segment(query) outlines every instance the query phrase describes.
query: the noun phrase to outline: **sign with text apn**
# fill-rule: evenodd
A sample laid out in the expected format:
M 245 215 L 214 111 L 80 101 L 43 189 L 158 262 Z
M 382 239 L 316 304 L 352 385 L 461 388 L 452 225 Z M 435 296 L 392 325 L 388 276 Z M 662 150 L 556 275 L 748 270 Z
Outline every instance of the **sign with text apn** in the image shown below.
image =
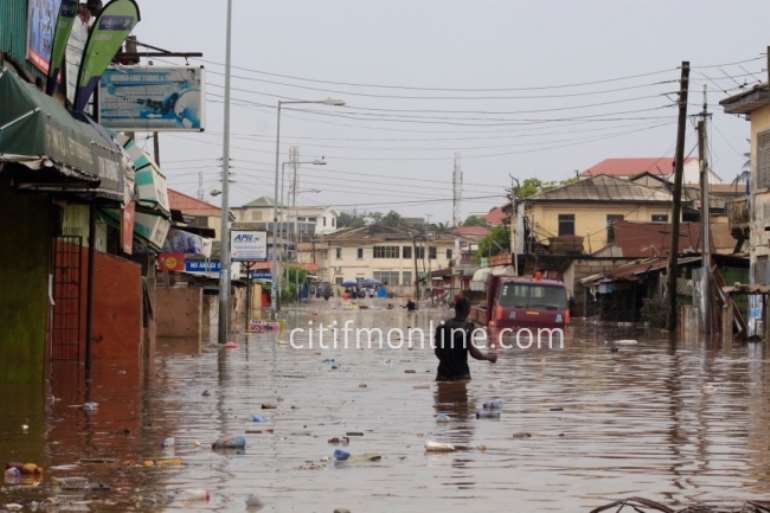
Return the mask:
M 267 259 L 267 233 L 264 231 L 251 231 L 233 230 L 231 233 L 231 261 L 259 261 Z
M 100 82 L 100 123 L 109 128 L 136 131 L 203 131 L 204 127 L 203 67 L 117 66 L 112 66 L 105 71 Z

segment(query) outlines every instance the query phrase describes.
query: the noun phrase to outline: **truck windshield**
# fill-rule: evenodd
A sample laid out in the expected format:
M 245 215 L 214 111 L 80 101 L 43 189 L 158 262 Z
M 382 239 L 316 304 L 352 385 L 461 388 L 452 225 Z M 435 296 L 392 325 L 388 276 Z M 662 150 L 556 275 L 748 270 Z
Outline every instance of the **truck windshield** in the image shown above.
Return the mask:
M 504 307 L 536 308 L 557 309 L 566 309 L 566 297 L 565 288 L 558 286 L 540 285 L 534 284 L 509 282 L 502 285 L 499 300 L 499 304 Z

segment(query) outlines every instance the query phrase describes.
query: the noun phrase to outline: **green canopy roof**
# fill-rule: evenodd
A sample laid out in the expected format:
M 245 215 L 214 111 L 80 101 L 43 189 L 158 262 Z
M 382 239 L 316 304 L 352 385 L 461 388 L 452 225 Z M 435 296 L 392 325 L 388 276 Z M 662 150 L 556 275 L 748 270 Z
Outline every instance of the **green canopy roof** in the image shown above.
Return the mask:
M 123 181 L 126 170 L 121 151 L 104 129 L 94 123 L 77 121 L 56 99 L 48 96 L 7 68 L 0 68 L 0 162 L 16 162 L 34 170 L 23 174 L 21 180 L 34 184 L 40 178 L 39 188 L 52 188 L 50 179 L 43 181 L 43 177 L 49 177 L 54 170 L 71 180 L 57 184 L 63 190 L 96 193 L 100 196 L 116 200 L 123 199 Z

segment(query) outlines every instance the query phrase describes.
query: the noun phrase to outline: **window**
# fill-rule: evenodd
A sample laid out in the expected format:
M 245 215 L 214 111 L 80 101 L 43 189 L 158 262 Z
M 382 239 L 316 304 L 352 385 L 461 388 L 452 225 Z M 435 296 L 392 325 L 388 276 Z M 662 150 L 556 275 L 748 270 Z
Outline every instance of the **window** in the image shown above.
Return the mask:
M 453 250 L 451 249 L 446 249 L 446 259 L 448 260 L 452 260 L 453 254 Z
M 373 249 L 373 258 L 378 259 L 382 259 L 399 258 L 399 246 L 375 246 Z
M 412 257 L 412 246 L 403 246 L 402 251 L 402 257 L 405 259 L 411 259 Z
M 337 247 L 336 250 L 336 259 L 342 259 L 342 249 L 341 247 Z
M 399 286 L 399 272 L 395 271 L 375 271 L 373 274 L 374 279 L 379 281 L 383 283 L 383 285 L 390 286 Z
M 610 215 L 612 214 L 606 216 L 607 222 L 607 241 L 612 243 L 615 239 L 614 227 L 613 225 L 617 222 L 624 221 L 624 215 Z
M 503 285 L 500 292 L 498 303 L 504 307 L 529 308 L 541 308 L 557 310 L 562 310 L 567 308 L 566 293 L 564 287 L 535 285 L 523 283 L 508 282 Z
M 415 254 L 417 259 L 424 259 L 425 257 L 425 247 L 421 246 L 417 246 L 415 249 Z
M 317 218 L 315 217 L 309 217 L 308 216 L 307 221 L 315 224 L 316 222 L 317 224 Z
M 344 280 L 343 277 L 336 277 L 335 280 L 335 284 L 339 286 L 341 286 L 342 285 Z
M 770 187 L 770 129 L 761 133 L 757 137 L 757 184 L 759 188 L 766 188 Z
M 326 227 L 327 225 L 327 218 L 325 217 L 323 217 L 323 226 Z
M 669 218 L 667 214 L 653 214 L 651 217 L 651 221 L 655 223 L 668 223 Z
M 558 237 L 567 236 L 575 236 L 575 214 L 558 214 Z
M 402 272 L 402 279 L 401 284 L 405 286 L 413 285 L 412 280 L 412 273 L 410 272 Z
M 362 260 L 364 257 L 364 248 L 357 248 L 357 259 Z
M 427 249 L 429 249 L 429 259 L 434 260 L 437 258 L 437 249 L 435 246 L 431 246 Z
M 331 220 L 331 226 L 334 227 L 336 226 L 336 218 L 332 217 Z

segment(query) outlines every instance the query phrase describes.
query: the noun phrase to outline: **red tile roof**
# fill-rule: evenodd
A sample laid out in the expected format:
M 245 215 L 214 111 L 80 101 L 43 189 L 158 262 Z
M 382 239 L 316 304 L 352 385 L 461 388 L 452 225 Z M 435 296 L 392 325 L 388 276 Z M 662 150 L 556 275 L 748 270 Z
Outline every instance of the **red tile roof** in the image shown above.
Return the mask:
M 596 176 L 602 174 L 613 176 L 619 176 L 630 177 L 645 172 L 662 176 L 669 176 L 673 174 L 674 157 L 653 157 L 651 158 L 612 158 L 604 160 L 582 172 L 580 176 Z M 685 158 L 685 164 L 696 159 L 692 157 Z
M 484 217 L 490 226 L 495 226 L 499 225 L 503 223 L 507 216 L 503 209 L 499 207 L 495 207 L 488 212 Z
M 454 229 L 455 234 L 461 237 L 482 237 L 486 236 L 490 232 L 489 228 L 482 226 L 459 226 Z
M 221 212 L 220 208 L 214 205 L 185 194 L 176 190 L 168 189 L 168 195 L 171 208 L 185 213 L 194 215 L 219 216 Z

